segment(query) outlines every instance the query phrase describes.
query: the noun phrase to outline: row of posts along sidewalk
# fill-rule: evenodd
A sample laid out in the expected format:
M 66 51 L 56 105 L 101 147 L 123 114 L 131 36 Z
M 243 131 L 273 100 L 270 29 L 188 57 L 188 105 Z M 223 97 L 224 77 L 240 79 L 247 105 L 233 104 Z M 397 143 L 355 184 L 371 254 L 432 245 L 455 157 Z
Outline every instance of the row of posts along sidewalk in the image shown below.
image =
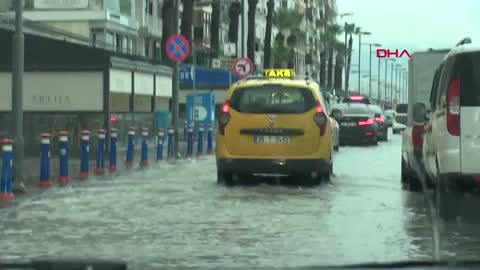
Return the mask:
M 88 130 L 81 131 L 80 141 L 79 145 L 70 145 L 68 131 L 58 131 L 58 151 L 52 155 L 52 139 L 56 136 L 49 133 L 40 133 L 40 152 L 38 157 L 24 160 L 24 179 L 15 179 L 12 169 L 13 161 L 13 140 L 6 138 L 1 141 L 2 149 L 2 161 L 0 185 L 0 200 L 13 198 L 15 193 L 24 193 L 33 187 L 45 189 L 53 185 L 64 186 L 68 185 L 71 180 L 85 180 L 92 177 L 116 176 L 123 172 L 138 169 L 148 169 L 154 163 L 158 163 L 164 159 L 164 152 L 166 161 L 172 161 L 183 157 L 188 158 L 199 157 L 206 154 L 211 156 L 214 146 L 214 135 L 213 128 L 211 124 L 205 129 L 201 124 L 195 137 L 192 124 L 187 128 L 186 139 L 180 142 L 179 156 L 174 157 L 174 128 L 169 128 L 165 134 L 163 129 L 158 129 L 153 145 L 149 141 L 149 131 L 146 127 L 141 129 L 139 150 L 135 145 L 136 135 L 136 127 L 129 127 L 126 147 L 118 147 L 118 129 L 112 128 L 108 133 L 103 128 L 93 134 Z M 80 150 L 80 158 L 71 158 L 68 151 L 77 146 Z M 96 143 L 92 146 L 91 137 L 96 136 Z M 93 148 L 94 156 L 92 153 L 91 148 Z

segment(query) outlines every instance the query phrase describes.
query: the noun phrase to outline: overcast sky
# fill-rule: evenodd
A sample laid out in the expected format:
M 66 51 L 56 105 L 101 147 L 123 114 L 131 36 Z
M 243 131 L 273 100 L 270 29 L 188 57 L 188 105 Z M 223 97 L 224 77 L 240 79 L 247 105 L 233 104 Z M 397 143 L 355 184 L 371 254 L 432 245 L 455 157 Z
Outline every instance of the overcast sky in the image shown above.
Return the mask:
M 384 49 L 406 49 L 410 52 L 432 48 L 449 48 L 453 46 L 464 37 L 471 37 L 473 42 L 480 42 L 480 0 L 337 0 L 338 13 L 353 12 L 354 16 L 348 16 L 338 20 L 341 25 L 347 22 L 354 23 L 365 31 L 371 32 L 371 35 L 362 37 L 362 42 L 380 43 Z M 361 69 L 368 74 L 369 60 L 369 46 L 361 46 Z M 358 38 L 354 35 L 354 50 L 352 58 L 352 65 L 358 64 Z M 377 74 L 378 62 L 373 51 L 372 64 L 372 73 Z M 353 74 L 350 85 L 357 87 L 357 75 Z M 397 61 L 407 68 L 408 56 Z M 381 81 L 383 81 L 384 63 L 381 63 Z M 343 41 L 343 36 L 338 37 Z M 390 69 L 388 73 L 390 78 Z

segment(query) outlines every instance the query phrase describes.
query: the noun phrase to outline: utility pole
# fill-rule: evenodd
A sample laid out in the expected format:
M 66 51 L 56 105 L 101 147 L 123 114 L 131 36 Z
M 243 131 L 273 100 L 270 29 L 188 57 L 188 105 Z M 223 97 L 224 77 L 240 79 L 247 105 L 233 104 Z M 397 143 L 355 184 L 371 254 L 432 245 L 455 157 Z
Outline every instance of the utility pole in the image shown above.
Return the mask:
M 378 76 L 377 83 L 377 97 L 378 101 L 377 104 L 380 105 L 381 103 L 381 97 L 380 80 L 381 63 L 381 61 L 380 63 L 381 58 L 378 58 L 378 71 L 377 78 Z
M 23 180 L 23 171 L 24 149 L 25 150 L 23 132 L 23 84 L 24 62 L 24 46 L 23 23 L 23 0 L 15 0 L 15 33 L 13 37 L 12 44 L 13 51 L 12 58 L 12 109 L 14 120 L 14 148 L 13 152 L 14 156 L 13 160 L 14 178 L 19 180 L 19 182 Z
M 326 4 L 328 3 L 324 2 L 324 39 L 323 43 L 324 47 L 324 57 L 325 63 L 323 72 L 324 72 L 323 90 L 323 94 L 326 94 L 327 92 L 328 69 L 328 51 L 329 51 L 327 39 L 329 34 L 328 29 L 328 20 Z
M 369 98 L 372 98 L 372 90 L 371 86 L 372 78 L 372 69 L 371 71 L 372 67 L 372 45 L 374 45 L 370 43 L 369 46 L 370 51 L 369 52 Z
M 174 131 L 174 153 L 175 157 L 178 157 L 179 151 L 179 135 L 178 131 L 179 127 L 179 72 L 179 63 L 175 61 L 173 67 L 172 90 L 172 101 L 173 105 L 172 112 L 172 124 Z M 179 0 L 175 0 L 174 9 L 173 23 L 174 33 L 179 34 Z

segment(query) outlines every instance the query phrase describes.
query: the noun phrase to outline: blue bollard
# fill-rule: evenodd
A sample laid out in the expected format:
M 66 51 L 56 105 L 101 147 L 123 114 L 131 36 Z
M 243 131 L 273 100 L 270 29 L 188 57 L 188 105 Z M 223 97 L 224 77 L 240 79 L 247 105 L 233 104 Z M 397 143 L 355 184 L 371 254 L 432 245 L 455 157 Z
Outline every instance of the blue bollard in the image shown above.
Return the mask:
M 109 172 L 111 173 L 115 173 L 117 168 L 117 129 L 113 128 L 111 128 L 110 133 L 110 143 L 109 162 Z
M 163 150 L 164 136 L 164 132 L 162 128 L 160 128 L 157 135 L 157 145 L 156 158 L 156 162 L 160 162 L 163 158 Z
M 82 180 L 87 179 L 89 175 L 89 149 L 90 131 L 84 129 L 81 133 L 80 152 L 81 156 L 81 160 L 79 178 Z
M 60 172 L 59 176 L 57 180 L 58 185 L 63 186 L 67 185 L 69 181 L 68 160 L 68 132 L 64 131 L 60 131 L 62 132 L 59 132 L 59 165 Z
M 184 128 L 183 137 L 186 141 L 188 138 L 188 121 L 186 118 L 184 121 Z
M 148 128 L 142 128 L 142 135 L 141 154 L 140 167 L 143 168 L 149 167 L 148 166 L 149 162 L 148 161 Z
M 38 183 L 37 186 L 41 188 L 47 188 L 51 186 L 50 171 L 50 156 L 51 134 L 47 133 L 45 133 L 41 134 L 40 158 L 40 178 Z
M 98 133 L 97 150 L 96 166 L 95 171 L 95 175 L 98 176 L 103 176 L 105 172 L 105 137 L 106 139 L 105 131 L 104 129 L 100 129 Z
M 209 154 L 209 155 L 213 153 L 213 128 L 212 124 L 208 124 L 207 141 L 207 154 Z
M 127 169 L 129 169 L 133 167 L 134 149 L 135 132 L 135 128 L 134 127 L 130 127 L 128 132 L 127 147 L 126 160 L 125 165 Z
M 5 138 L 2 142 L 3 161 L 1 170 L 0 189 L 0 200 L 9 200 L 14 198 L 13 190 L 12 185 L 12 165 L 13 153 L 12 155 L 13 149 L 13 141 Z
M 202 156 L 203 154 L 203 144 L 204 128 L 202 124 L 200 124 L 198 128 L 198 135 L 197 152 L 197 157 Z
M 187 146 L 187 152 L 186 156 L 189 157 L 191 157 L 193 153 L 193 124 L 190 124 L 188 128 Z
M 168 130 L 168 134 L 167 151 L 167 158 L 170 159 L 174 159 L 174 130 L 175 129 L 171 128 Z

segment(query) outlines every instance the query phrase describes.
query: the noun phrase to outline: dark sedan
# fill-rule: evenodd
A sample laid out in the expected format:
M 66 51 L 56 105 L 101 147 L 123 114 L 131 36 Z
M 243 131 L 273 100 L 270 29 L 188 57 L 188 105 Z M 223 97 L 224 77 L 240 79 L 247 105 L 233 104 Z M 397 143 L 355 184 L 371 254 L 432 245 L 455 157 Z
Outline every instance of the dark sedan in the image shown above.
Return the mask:
M 340 144 L 357 143 L 367 143 L 372 145 L 376 145 L 378 141 L 377 135 L 378 133 L 378 126 L 374 115 L 366 104 L 358 103 L 348 103 L 344 104 L 337 104 L 332 110 L 332 115 L 337 121 L 340 127 Z
M 386 121 L 386 117 L 383 111 L 380 106 L 376 105 L 368 105 L 370 109 L 375 116 L 375 120 L 377 123 L 378 128 L 377 135 L 379 140 L 384 141 L 388 141 L 388 124 Z

